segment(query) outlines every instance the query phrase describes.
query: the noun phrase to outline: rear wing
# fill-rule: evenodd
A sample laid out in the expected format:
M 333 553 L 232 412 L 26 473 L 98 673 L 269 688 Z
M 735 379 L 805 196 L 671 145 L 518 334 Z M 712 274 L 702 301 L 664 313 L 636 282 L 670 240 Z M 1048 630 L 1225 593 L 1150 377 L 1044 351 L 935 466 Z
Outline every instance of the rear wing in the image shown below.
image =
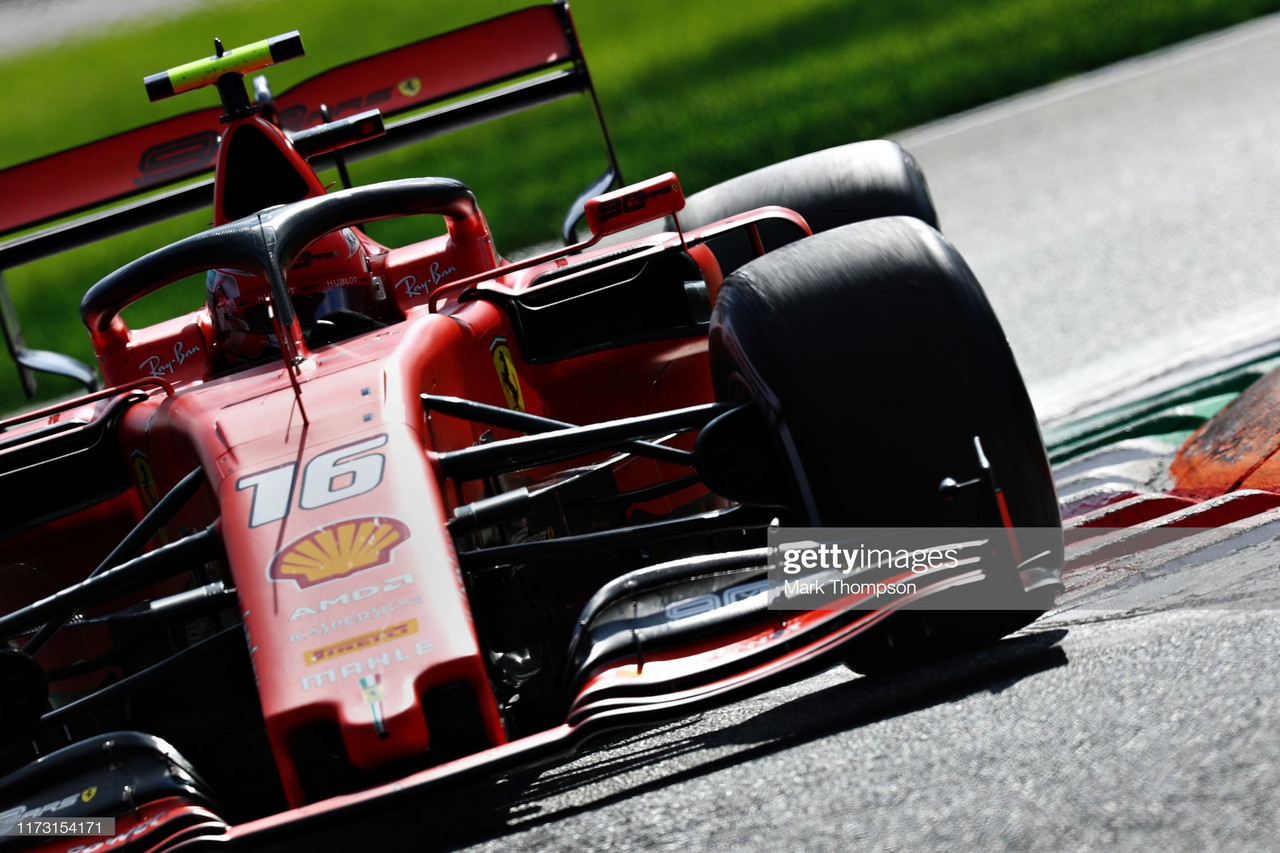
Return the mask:
M 279 122 L 292 133 L 335 120 L 376 108 L 388 120 L 386 134 L 342 150 L 341 159 L 358 160 L 576 94 L 588 94 L 603 136 L 608 163 L 605 172 L 572 204 L 561 230 L 568 241 L 588 199 L 623 181 L 566 0 L 530 7 L 327 70 L 274 97 Z M 215 106 L 187 113 L 0 171 L 0 198 L 25 200 L 22 204 L 0 205 L 0 238 L 105 207 L 111 208 L 0 244 L 0 324 L 29 398 L 36 393 L 34 370 L 70 376 L 91 386 L 93 371 L 66 356 L 26 349 L 2 275 L 7 269 L 212 205 L 221 108 Z M 340 164 L 337 154 L 325 154 L 311 159 L 317 171 Z

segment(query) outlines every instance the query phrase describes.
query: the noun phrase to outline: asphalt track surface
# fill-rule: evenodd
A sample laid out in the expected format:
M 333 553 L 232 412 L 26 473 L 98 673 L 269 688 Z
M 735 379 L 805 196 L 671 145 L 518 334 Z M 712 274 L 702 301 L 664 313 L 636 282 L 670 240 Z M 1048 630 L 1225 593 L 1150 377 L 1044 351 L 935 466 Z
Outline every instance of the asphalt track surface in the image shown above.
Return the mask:
M 918 157 L 928 177 L 944 230 L 978 275 L 1001 319 L 1042 417 L 1056 417 L 1088 397 L 1104 395 L 1234 342 L 1269 334 L 1280 314 L 1280 282 L 1276 261 L 1280 240 L 1273 218 L 1280 205 L 1280 158 L 1275 147 L 1280 125 L 1280 16 L 1273 16 L 902 134 L 898 140 Z
M 598 745 L 572 761 L 459 792 L 423 809 L 417 825 L 366 825 L 332 833 L 312 848 L 366 849 L 383 839 L 392 848 L 685 850 L 1154 849 L 1275 849 L 1280 831 L 1280 551 L 1279 521 L 1256 529 L 1248 541 L 1175 562 L 1148 577 L 1101 578 L 1020 635 L 985 651 L 887 678 L 862 678 L 839 669 L 716 711 Z M 1100 398 L 1177 376 L 1220 354 L 1277 337 L 1280 185 L 1280 19 L 1270 18 L 899 136 L 927 171 L 945 230 L 987 287 L 1045 417 L 1058 420 Z
M 1103 577 L 1030 629 L 988 651 L 889 678 L 867 679 L 838 669 L 752 700 L 602 745 L 571 762 L 458 795 L 423 837 L 469 850 L 548 849 L 678 850 L 1163 849 L 1276 849 L 1280 830 L 1280 558 L 1280 520 L 1259 528 L 1248 542 L 1175 561 L 1149 576 Z M 1280 325 L 1280 233 L 1273 222 L 1280 205 L 1280 18 L 1270 18 L 901 135 L 927 172 L 946 232 L 985 283 L 1045 416 L 1058 419 L 1100 397 L 1162 381 L 1238 347 L 1275 337 Z

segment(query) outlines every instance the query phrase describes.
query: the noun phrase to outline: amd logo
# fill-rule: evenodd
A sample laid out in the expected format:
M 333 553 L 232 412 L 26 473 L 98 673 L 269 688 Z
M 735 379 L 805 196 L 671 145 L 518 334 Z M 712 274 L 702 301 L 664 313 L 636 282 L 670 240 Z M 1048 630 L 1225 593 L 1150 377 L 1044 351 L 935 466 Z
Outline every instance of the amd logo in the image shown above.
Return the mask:
M 303 605 L 296 608 L 289 617 L 290 623 L 304 616 L 314 616 L 334 608 L 348 605 L 374 596 L 396 591 L 408 584 L 415 584 L 413 574 L 404 574 L 384 580 L 379 584 L 374 584 L 341 593 L 327 599 L 320 599 L 312 606 Z

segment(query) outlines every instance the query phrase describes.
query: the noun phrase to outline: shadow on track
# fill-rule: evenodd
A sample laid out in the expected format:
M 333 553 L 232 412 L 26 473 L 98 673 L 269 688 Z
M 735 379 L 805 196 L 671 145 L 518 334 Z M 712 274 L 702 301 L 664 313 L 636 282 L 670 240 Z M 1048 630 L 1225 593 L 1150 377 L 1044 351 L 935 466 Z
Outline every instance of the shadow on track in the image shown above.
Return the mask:
M 857 728 L 985 692 L 999 693 L 1025 678 L 1066 665 L 1069 659 L 1059 645 L 1068 631 L 1055 629 L 1010 638 L 986 649 L 889 676 L 861 677 L 850 674 L 850 679 L 793 699 L 733 725 L 697 732 L 701 715 L 638 733 L 605 739 L 572 759 L 550 767 L 511 775 L 492 784 L 471 786 L 419 805 L 410 828 L 392 815 L 373 832 L 381 842 L 410 843 L 414 849 L 451 849 L 480 843 L 552 823 Z M 359 844 L 370 839 L 370 829 L 352 828 L 326 834 L 326 844 Z M 644 781 L 599 793 L 589 790 L 623 774 L 639 774 Z M 712 756 L 701 763 L 664 772 L 659 765 L 699 753 Z M 551 799 L 569 800 L 569 805 L 547 807 Z

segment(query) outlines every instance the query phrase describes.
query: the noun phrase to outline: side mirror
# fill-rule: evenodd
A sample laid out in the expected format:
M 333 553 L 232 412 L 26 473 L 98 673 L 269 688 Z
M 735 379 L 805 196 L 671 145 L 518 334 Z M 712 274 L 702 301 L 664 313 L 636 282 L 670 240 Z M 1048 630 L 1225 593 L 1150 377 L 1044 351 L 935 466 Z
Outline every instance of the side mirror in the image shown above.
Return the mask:
M 445 292 L 461 291 L 460 300 L 475 298 L 476 290 L 472 285 L 484 279 L 524 269 L 589 248 L 606 236 L 624 231 L 634 226 L 675 214 L 685 207 L 685 199 L 676 175 L 671 172 L 585 201 L 584 212 L 591 235 L 587 240 L 501 266 L 497 271 L 491 270 L 448 283 L 433 293 L 433 301 Z M 681 230 L 677 219 L 675 229 Z M 567 230 L 572 224 L 566 221 Z
M 677 213 L 685 207 L 685 199 L 676 175 L 671 171 L 663 175 L 594 198 L 586 202 L 585 214 L 589 229 L 594 239 L 617 233 L 637 225 Z

